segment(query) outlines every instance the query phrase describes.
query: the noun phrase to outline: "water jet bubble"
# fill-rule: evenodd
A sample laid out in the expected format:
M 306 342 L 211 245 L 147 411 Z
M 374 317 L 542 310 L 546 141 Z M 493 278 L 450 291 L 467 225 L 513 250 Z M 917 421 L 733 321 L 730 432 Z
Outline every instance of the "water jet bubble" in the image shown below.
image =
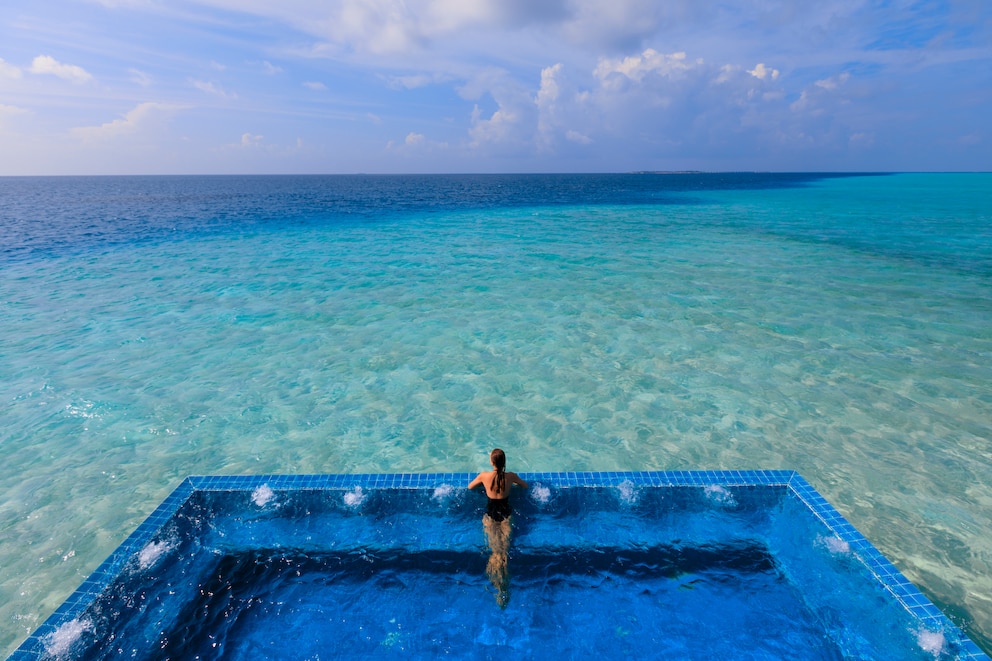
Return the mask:
M 539 504 L 544 505 L 549 502 L 551 495 L 551 491 L 547 486 L 541 485 L 535 485 L 531 491 L 531 496 L 532 500 Z
M 447 484 L 442 484 L 434 489 L 431 498 L 437 502 L 442 502 L 449 498 L 454 493 L 455 489 L 453 485 Z
M 92 623 L 86 619 L 74 619 L 63 624 L 54 631 L 46 636 L 44 641 L 46 653 L 55 658 L 66 658 L 74 644 L 88 631 L 92 631 Z
M 638 499 L 638 494 L 635 486 L 630 480 L 626 480 L 617 485 L 617 487 L 621 502 L 626 505 L 633 505 L 637 503 Z
M 146 570 L 158 562 L 161 557 L 174 548 L 174 544 L 164 541 L 152 542 L 145 546 L 140 552 L 138 556 L 138 561 L 139 569 Z
M 254 504 L 259 507 L 264 507 L 275 498 L 274 492 L 268 485 L 264 484 L 252 491 L 251 499 Z
M 946 646 L 946 640 L 942 631 L 930 631 L 925 629 L 918 632 L 917 637 L 917 641 L 921 649 L 933 655 L 936 660 L 944 651 Z
M 733 494 L 723 486 L 711 485 L 704 488 L 704 492 L 707 498 L 712 502 L 723 507 L 737 507 L 737 502 Z
M 831 536 L 829 537 L 822 537 L 820 540 L 827 550 L 834 554 L 841 555 L 845 555 L 850 553 L 850 544 L 836 536 Z
M 359 485 L 352 491 L 346 492 L 343 497 L 346 505 L 353 508 L 356 508 L 362 504 L 366 497 L 365 493 Z

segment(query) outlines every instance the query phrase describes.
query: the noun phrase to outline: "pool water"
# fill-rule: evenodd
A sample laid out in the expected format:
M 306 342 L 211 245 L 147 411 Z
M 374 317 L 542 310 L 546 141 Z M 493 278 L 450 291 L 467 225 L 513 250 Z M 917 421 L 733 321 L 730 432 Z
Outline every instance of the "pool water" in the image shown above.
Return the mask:
M 188 479 L 11 658 L 270 659 L 504 657 L 508 652 L 519 658 L 904 659 L 987 658 L 797 474 L 787 471 L 754 472 L 530 474 L 531 490 L 515 492 L 507 603 L 485 574 L 489 553 L 481 519 L 485 496 L 465 490 L 470 475 L 438 474 L 387 476 L 269 476 Z

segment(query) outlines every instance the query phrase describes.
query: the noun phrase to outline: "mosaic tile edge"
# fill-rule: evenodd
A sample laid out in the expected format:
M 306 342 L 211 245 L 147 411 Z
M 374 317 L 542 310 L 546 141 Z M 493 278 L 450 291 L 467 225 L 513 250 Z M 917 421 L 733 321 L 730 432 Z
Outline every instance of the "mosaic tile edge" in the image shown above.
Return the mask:
M 942 633 L 947 641 L 961 652 L 954 658 L 961 660 L 978 661 L 988 661 L 989 657 L 954 623 L 938 608 L 911 582 L 859 531 L 803 477 L 796 472 L 789 483 L 790 492 L 797 498 L 832 532 L 849 547 L 884 588 L 928 631 Z

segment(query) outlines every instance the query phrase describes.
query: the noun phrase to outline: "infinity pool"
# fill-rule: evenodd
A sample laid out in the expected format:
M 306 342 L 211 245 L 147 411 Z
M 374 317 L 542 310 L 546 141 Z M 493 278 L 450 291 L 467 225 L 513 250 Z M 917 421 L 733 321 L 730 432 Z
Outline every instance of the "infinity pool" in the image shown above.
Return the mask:
M 513 529 L 507 561 L 509 582 L 498 591 L 485 572 L 490 553 L 481 520 L 485 497 L 465 489 L 470 474 L 189 477 L 13 655 L 10 659 L 347 659 L 377 657 L 573 658 L 840 659 L 989 659 L 796 473 L 787 471 L 749 472 L 546 473 L 524 475 L 533 488 L 515 493 Z

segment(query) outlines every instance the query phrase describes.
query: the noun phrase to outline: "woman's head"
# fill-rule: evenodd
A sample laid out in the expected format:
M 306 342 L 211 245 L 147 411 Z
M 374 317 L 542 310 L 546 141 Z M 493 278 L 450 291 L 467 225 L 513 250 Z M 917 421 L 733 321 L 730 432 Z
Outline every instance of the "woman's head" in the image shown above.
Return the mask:
M 506 487 L 505 468 L 505 454 L 502 449 L 493 449 L 490 455 L 490 459 L 495 471 L 495 475 L 493 479 L 492 489 L 498 493 L 502 493 Z
M 490 459 L 493 467 L 500 471 L 504 470 L 506 461 L 505 454 L 502 449 L 497 448 L 491 451 Z

